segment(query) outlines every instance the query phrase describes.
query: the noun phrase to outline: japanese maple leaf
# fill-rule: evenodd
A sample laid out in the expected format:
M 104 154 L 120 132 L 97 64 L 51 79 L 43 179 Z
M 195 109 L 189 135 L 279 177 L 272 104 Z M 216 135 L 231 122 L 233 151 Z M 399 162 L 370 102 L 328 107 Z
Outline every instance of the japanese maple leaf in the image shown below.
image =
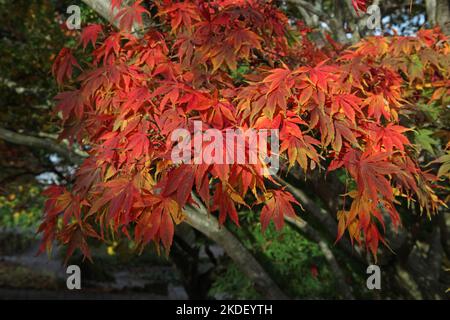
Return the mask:
M 391 153 L 383 152 L 372 154 L 370 152 L 366 152 L 361 156 L 360 160 L 356 165 L 356 181 L 358 185 L 358 189 L 363 193 L 365 193 L 376 203 L 378 199 L 378 193 L 384 196 L 388 200 L 393 200 L 393 191 L 389 181 L 386 177 L 386 175 L 390 175 L 401 172 L 399 168 L 388 160 Z
M 365 56 L 365 55 L 361 53 L 357 53 L 353 51 L 347 51 L 339 57 L 344 61 L 348 61 L 349 62 L 341 66 L 341 81 L 343 86 L 346 83 L 351 83 L 355 87 L 364 90 L 364 75 L 370 71 L 370 67 L 363 61 Z
M 195 180 L 196 190 L 198 194 L 201 198 L 208 209 L 209 209 L 210 203 L 210 196 L 209 183 L 208 170 L 210 166 L 209 164 L 199 164 L 194 171 L 195 173 Z
M 88 205 L 86 201 L 81 199 L 78 195 L 74 195 L 63 188 L 59 186 L 54 186 L 47 189 L 44 193 L 49 198 L 45 203 L 46 219 L 39 227 L 38 232 L 44 232 L 43 240 L 39 248 L 39 254 L 51 247 L 51 243 L 56 239 L 55 227 L 57 223 L 57 216 L 64 212 L 63 223 L 66 227 L 62 232 L 58 234 L 58 240 L 68 246 L 66 260 L 70 257 L 75 249 L 80 248 L 84 256 L 90 259 L 90 254 L 86 239 L 87 237 L 100 238 L 92 226 L 86 223 L 81 216 L 81 206 Z M 75 217 L 76 221 L 70 222 Z
M 144 202 L 147 207 L 140 215 L 136 226 L 135 237 L 137 243 L 147 243 L 153 240 L 158 243 L 161 241 L 168 253 L 173 241 L 174 231 L 174 223 L 177 224 L 181 222 L 183 218 L 181 208 L 175 200 L 169 197 L 153 195 L 144 196 Z
M 238 193 L 225 186 L 225 188 L 222 183 L 218 183 L 214 194 L 213 201 L 212 211 L 219 210 L 219 220 L 220 224 L 223 224 L 228 216 L 238 227 L 239 225 L 238 213 L 235 206 L 235 202 L 240 203 L 238 204 L 246 205 L 245 203 Z
M 399 150 L 403 151 L 405 146 L 410 144 L 409 139 L 402 133 L 412 130 L 402 126 L 391 123 L 387 124 L 386 127 L 380 126 L 373 123 L 369 125 L 369 129 L 372 133 L 372 138 L 375 144 L 379 148 L 384 148 L 384 151 L 391 152 L 395 150 Z
M 83 29 L 81 33 L 81 41 L 83 45 L 84 50 L 85 49 L 89 43 L 90 41 L 95 49 L 97 39 L 100 33 L 102 33 L 103 29 L 101 25 L 97 24 L 91 24 Z
M 124 0 L 111 0 L 111 10 L 118 9 L 120 9 Z
M 334 122 L 334 138 L 332 141 L 332 145 L 333 149 L 337 152 L 340 152 L 341 149 L 344 141 L 344 139 L 349 142 L 352 146 L 358 146 L 357 135 L 356 137 L 355 131 L 351 129 L 351 125 L 347 122 L 343 120 L 337 120 L 335 121 Z
M 334 66 L 330 65 L 326 65 L 327 61 L 328 60 L 324 60 L 313 67 L 301 67 L 297 69 L 294 73 L 298 73 L 307 72 L 307 80 L 314 85 L 321 91 L 326 92 L 330 83 L 337 78 L 335 74 L 338 70 L 338 68 Z
M 437 174 L 438 177 L 446 177 L 450 179 L 450 151 L 448 151 L 447 154 L 446 154 L 431 162 L 432 163 L 437 163 L 441 164 Z
M 227 45 L 222 46 L 217 46 L 211 49 L 208 55 L 211 59 L 213 66 L 213 72 L 217 71 L 221 66 L 225 64 L 232 70 L 236 70 L 237 66 L 237 58 L 235 52 L 232 47 L 233 46 Z
M 72 54 L 72 50 L 68 48 L 63 48 L 58 55 L 55 60 L 52 67 L 52 72 L 56 79 L 58 84 L 61 85 L 64 83 L 65 79 L 72 79 L 73 67 L 74 66 L 81 68 L 76 60 Z
M 131 158 L 132 159 L 138 159 L 143 155 L 147 154 L 149 150 L 150 144 L 147 134 L 140 132 L 138 132 L 129 137 L 129 142 L 126 149 L 129 152 L 127 156 Z
M 167 183 L 164 183 L 164 187 L 162 193 L 162 195 L 166 197 L 173 196 L 179 205 L 182 207 L 185 205 L 190 197 L 191 192 L 193 188 L 195 177 L 194 172 L 191 166 L 187 165 L 181 165 L 181 166 L 173 170 L 168 174 Z
M 118 32 L 110 34 L 110 35 L 106 38 L 101 46 L 96 50 L 95 59 L 96 62 L 101 61 L 101 57 L 106 62 L 112 53 L 116 54 L 116 56 L 119 52 L 121 47 L 120 43 L 121 39 L 121 34 Z
M 143 21 L 143 14 L 150 14 L 145 8 L 140 5 L 143 1 L 136 1 L 131 5 L 123 8 L 118 12 L 114 18 L 119 20 L 119 26 L 121 30 L 130 31 L 132 30 L 135 24 L 142 25 Z
M 298 97 L 298 103 L 301 107 L 302 106 L 309 102 L 309 101 L 313 94 L 313 87 L 310 85 L 306 85 L 300 93 Z
M 333 96 L 332 102 L 332 113 L 339 112 L 344 113 L 347 118 L 353 123 L 355 123 L 355 114 L 360 112 L 360 108 L 359 106 L 361 103 L 361 99 L 356 96 L 352 94 L 341 94 Z
M 289 168 L 293 166 L 296 160 L 304 170 L 307 170 L 307 155 L 312 159 L 317 160 L 316 152 L 313 146 L 321 143 L 309 136 L 304 136 L 299 126 L 300 124 L 307 125 L 307 123 L 300 118 L 293 116 L 293 112 L 287 112 L 289 117 L 283 120 L 283 124 L 280 133 L 280 141 L 282 141 L 280 152 L 282 153 L 287 151 L 289 159 Z M 281 121 L 281 117 L 279 114 L 276 118 L 277 121 L 273 121 L 274 125 L 276 122 L 275 130 L 279 127 Z M 256 124 L 263 128 L 268 128 L 264 121 Z
M 77 179 L 74 187 L 73 192 L 80 195 L 81 197 L 85 197 L 86 194 L 89 190 L 91 186 L 95 183 L 99 182 L 101 177 L 102 166 L 99 166 L 96 160 L 88 157 L 82 164 L 79 168 L 76 174 Z
M 237 52 L 245 45 L 252 47 L 252 48 L 261 49 L 261 44 L 262 38 L 252 31 L 248 29 L 240 29 L 242 30 L 237 30 L 229 36 L 228 40 L 230 40 L 233 45 L 235 53 L 236 52 Z
M 271 119 L 278 105 L 282 110 L 285 110 L 287 106 L 287 99 L 291 93 L 291 89 L 294 83 L 294 81 L 291 76 L 291 70 L 282 68 L 279 68 L 271 70 L 270 75 L 266 77 L 263 81 L 268 87 L 266 94 L 267 99 L 265 108 L 264 113 Z
M 293 135 L 282 140 L 283 141 L 281 145 L 280 152 L 283 152 L 287 150 L 289 161 L 289 169 L 297 162 L 304 171 L 308 171 L 308 158 L 311 162 L 310 167 L 315 169 L 316 163 L 319 163 L 319 156 L 314 146 L 316 145 L 320 145 L 319 141 L 307 135 L 299 139 Z
M 90 250 L 87 241 L 87 234 L 86 236 L 83 229 L 80 224 L 73 224 L 63 230 L 59 235 L 59 239 L 63 244 L 67 246 L 66 258 L 65 259 L 65 264 L 67 264 L 69 258 L 73 253 L 76 249 L 80 249 L 84 257 L 88 258 L 92 262 Z
M 166 15 L 170 17 L 171 28 L 173 33 L 177 32 L 181 25 L 190 30 L 192 26 L 193 21 L 201 21 L 199 9 L 195 4 L 187 1 L 183 2 L 173 3 L 175 2 L 168 2 L 158 9 L 158 16 L 162 16 Z
M 68 225 L 74 217 L 78 222 L 81 222 L 81 207 L 89 204 L 86 201 L 81 199 L 81 197 L 66 190 L 64 190 L 59 187 L 51 187 L 46 190 L 44 194 L 50 196 L 45 205 L 46 210 L 48 217 L 55 217 L 63 213 L 63 217 L 62 221 L 64 225 Z
M 43 195 L 47 196 L 47 199 L 45 203 L 45 208 L 46 216 L 50 218 L 54 218 L 64 211 L 69 205 L 72 198 L 71 194 L 64 189 L 63 187 L 59 186 L 52 186 L 44 190 Z
M 133 181 L 126 178 L 117 178 L 101 184 L 98 186 L 104 188 L 104 195 L 94 202 L 89 211 L 88 215 L 96 213 L 108 203 L 106 222 L 114 222 L 117 231 L 120 225 L 129 223 L 132 218 L 130 214 L 134 204 L 136 204 L 140 198 L 140 194 Z
M 366 246 L 372 253 L 374 257 L 376 263 L 377 255 L 378 245 L 380 241 L 387 245 L 387 244 L 383 237 L 381 236 L 379 231 L 376 225 L 372 223 L 368 229 L 365 234 L 366 239 L 365 240 Z
M 392 117 L 391 111 L 388 102 L 382 94 L 370 94 L 364 101 L 362 105 L 362 107 L 364 107 L 368 106 L 368 115 L 375 118 L 377 122 L 379 122 L 382 115 L 389 121 Z
M 301 206 L 299 202 L 289 193 L 283 190 L 271 190 L 265 195 L 268 199 L 266 203 L 261 212 L 260 218 L 263 232 L 266 230 L 269 224 L 270 220 L 274 221 L 276 229 L 279 230 L 283 227 L 284 223 L 284 215 L 294 218 L 296 217 L 294 209 L 292 204 L 297 204 L 295 205 Z
M 367 10 L 366 5 L 366 0 L 352 0 L 352 5 L 355 10 L 355 12 L 359 14 L 359 11 L 361 11 L 365 12 Z
M 58 102 L 55 109 L 57 111 L 61 111 L 63 120 L 67 120 L 71 115 L 73 115 L 80 120 L 83 116 L 84 110 L 84 98 L 82 93 L 78 89 L 73 91 L 67 91 L 59 93 L 54 99 Z

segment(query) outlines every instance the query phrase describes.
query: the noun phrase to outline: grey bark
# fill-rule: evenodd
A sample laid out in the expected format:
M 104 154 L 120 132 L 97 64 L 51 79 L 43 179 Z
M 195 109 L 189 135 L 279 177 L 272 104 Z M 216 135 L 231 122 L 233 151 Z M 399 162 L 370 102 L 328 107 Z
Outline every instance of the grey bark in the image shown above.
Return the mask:
M 426 5 L 427 19 L 431 26 L 435 26 L 436 24 L 436 0 L 427 0 L 425 1 Z
M 63 158 L 73 163 L 78 164 L 82 162 L 83 158 L 82 156 L 77 154 L 65 146 L 49 139 L 40 138 L 26 135 L 14 132 L 4 128 L 0 128 L 0 138 L 8 142 L 15 144 L 27 146 L 32 148 L 43 149 L 57 154 Z
M 116 27 L 120 26 L 119 25 L 119 21 L 114 19 L 119 10 L 115 9 L 111 10 L 111 0 L 82 0 L 83 2 Z M 135 24 L 133 27 L 132 33 L 137 33 L 135 34 L 140 35 L 140 31 L 149 27 L 153 26 L 153 22 L 146 16 L 143 16 L 144 26 L 140 26 Z M 123 5 L 134 2 L 133 0 L 125 0 Z
M 444 33 L 448 35 L 450 34 L 450 5 L 448 0 L 436 0 L 436 21 L 437 23 L 441 28 Z
M 208 213 L 204 206 L 197 200 L 199 208 L 189 207 L 185 209 L 187 220 L 186 222 L 209 238 L 218 243 L 236 264 L 241 271 L 253 282 L 256 290 L 263 296 L 268 299 L 287 299 L 287 297 L 254 257 L 232 233 L 223 226 L 221 226 L 216 218 Z

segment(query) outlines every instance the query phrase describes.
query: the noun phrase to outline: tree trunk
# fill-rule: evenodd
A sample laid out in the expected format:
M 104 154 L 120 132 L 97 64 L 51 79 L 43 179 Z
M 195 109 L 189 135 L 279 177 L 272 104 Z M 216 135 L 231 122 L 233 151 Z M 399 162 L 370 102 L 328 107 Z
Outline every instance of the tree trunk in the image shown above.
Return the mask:
M 206 236 L 219 244 L 236 264 L 241 271 L 253 282 L 256 290 L 267 299 L 286 299 L 287 297 L 280 289 L 276 283 L 270 277 L 259 263 L 234 235 L 224 227 L 220 225 L 217 219 L 211 215 L 209 215 L 202 205 L 200 209 L 190 207 L 186 208 L 187 219 L 187 223 L 204 234 Z
M 436 18 L 437 24 L 441 27 L 443 32 L 447 35 L 450 35 L 450 7 L 449 0 L 436 0 L 437 4 L 436 5 Z
M 426 0 L 426 5 L 427 17 L 429 22 L 431 26 L 440 26 L 442 30 L 446 35 L 450 34 L 450 0 Z

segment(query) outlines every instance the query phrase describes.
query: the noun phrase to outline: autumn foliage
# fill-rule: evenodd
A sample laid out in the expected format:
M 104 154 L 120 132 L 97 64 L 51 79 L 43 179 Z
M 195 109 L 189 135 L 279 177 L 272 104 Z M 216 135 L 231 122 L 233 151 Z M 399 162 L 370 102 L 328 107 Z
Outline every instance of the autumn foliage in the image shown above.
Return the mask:
M 114 0 L 113 6 L 120 9 L 115 17 L 119 29 L 104 25 L 89 25 L 82 30 L 78 48 L 63 49 L 55 60 L 53 71 L 62 92 L 56 96 L 56 111 L 60 114 L 64 128 L 61 137 L 87 147 L 89 156 L 78 169 L 73 187 L 54 186 L 48 189 L 45 218 L 40 228 L 44 235 L 42 250 L 49 247 L 55 239 L 69 247 L 69 256 L 77 247 L 89 258 L 88 237 L 104 239 L 113 235 L 130 237 L 141 247 L 152 242 L 170 249 L 174 233 L 174 226 L 185 219 L 184 208 L 197 205 L 193 195 L 197 196 L 213 216 L 217 215 L 222 225 L 227 219 L 239 226 L 239 209 L 246 207 L 261 213 L 261 224 L 265 229 L 272 219 L 278 229 L 283 226 L 285 215 L 293 217 L 302 213 L 301 205 L 280 182 L 264 172 L 264 164 L 173 164 L 170 159 L 173 143 L 169 137 L 176 128 L 184 128 L 193 132 L 193 121 L 202 121 L 206 129 L 280 129 L 281 177 L 298 168 L 306 172 L 316 170 L 325 175 L 332 170 L 340 170 L 348 174 L 348 191 L 341 211 L 335 213 L 338 221 L 337 240 L 347 233 L 352 241 L 364 246 L 376 255 L 379 243 L 384 241 L 386 225 L 402 226 L 396 206 L 404 202 L 432 216 L 442 204 L 435 193 L 437 177 L 419 166 L 418 155 L 407 136 L 411 128 L 401 126 L 402 119 L 410 115 L 423 87 L 433 88 L 432 100 L 444 99 L 449 94 L 450 46 L 448 40 L 439 30 L 420 30 L 416 37 L 369 37 L 349 48 L 332 41 L 321 47 L 316 46 L 301 23 L 294 24 L 268 1 L 232 1 L 228 0 L 175 2 L 167 0 L 155 1 L 155 7 L 149 8 L 146 2 L 138 1 L 132 6 L 121 8 L 121 1 Z M 142 14 L 156 23 L 150 28 L 137 31 L 136 26 L 142 24 Z M 363 9 L 366 1 L 352 1 L 356 9 Z

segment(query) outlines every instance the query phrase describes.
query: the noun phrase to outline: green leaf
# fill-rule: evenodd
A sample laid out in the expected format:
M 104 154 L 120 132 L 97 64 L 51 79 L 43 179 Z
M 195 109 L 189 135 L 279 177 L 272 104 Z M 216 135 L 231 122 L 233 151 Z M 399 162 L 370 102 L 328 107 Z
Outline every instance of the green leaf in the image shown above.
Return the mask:
M 439 141 L 436 139 L 432 137 L 433 133 L 434 132 L 428 129 L 418 129 L 415 134 L 415 141 L 416 145 L 420 146 L 421 150 L 425 150 L 434 155 L 435 155 L 434 147 L 439 145 Z

